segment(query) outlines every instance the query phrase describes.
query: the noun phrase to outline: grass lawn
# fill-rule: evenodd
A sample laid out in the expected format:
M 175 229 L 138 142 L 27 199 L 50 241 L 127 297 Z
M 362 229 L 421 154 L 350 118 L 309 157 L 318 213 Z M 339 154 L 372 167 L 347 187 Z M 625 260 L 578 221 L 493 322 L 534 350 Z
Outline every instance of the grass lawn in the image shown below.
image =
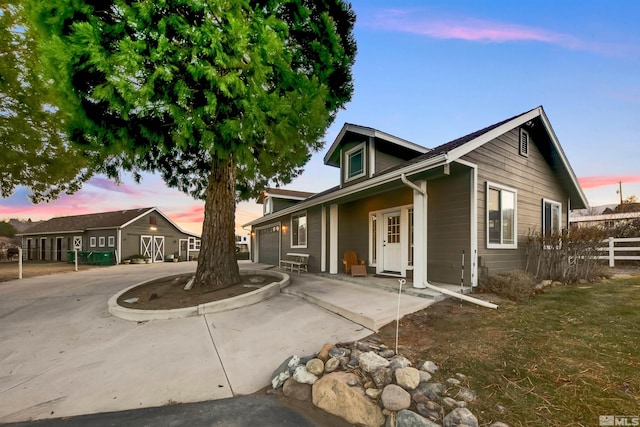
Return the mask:
M 465 385 L 477 391 L 479 396 L 478 402 L 469 406 L 483 426 L 501 420 L 513 426 L 599 426 L 599 415 L 640 415 L 640 276 L 585 285 L 560 286 L 552 288 L 526 302 L 518 303 L 502 301 L 497 311 L 449 300 L 400 320 L 400 353 L 415 360 L 433 360 L 441 367 L 436 380 L 443 381 L 459 372 L 469 375 Z M 385 343 L 392 346 L 395 329 L 395 323 L 380 331 Z

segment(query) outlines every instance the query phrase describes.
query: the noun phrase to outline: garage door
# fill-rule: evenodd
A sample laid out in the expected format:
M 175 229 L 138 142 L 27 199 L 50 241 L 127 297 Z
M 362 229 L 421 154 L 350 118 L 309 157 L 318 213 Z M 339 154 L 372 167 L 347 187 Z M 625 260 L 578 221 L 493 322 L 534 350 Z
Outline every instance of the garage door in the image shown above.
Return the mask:
M 273 265 L 279 265 L 279 259 L 280 235 L 278 226 L 274 226 L 263 229 L 257 230 L 258 240 L 258 262 Z

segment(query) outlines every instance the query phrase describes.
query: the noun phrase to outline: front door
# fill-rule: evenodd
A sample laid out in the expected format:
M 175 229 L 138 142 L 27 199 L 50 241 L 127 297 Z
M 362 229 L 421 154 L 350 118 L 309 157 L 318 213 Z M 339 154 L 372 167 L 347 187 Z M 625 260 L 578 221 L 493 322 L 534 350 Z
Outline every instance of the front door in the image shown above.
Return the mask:
M 392 212 L 383 215 L 384 226 L 383 231 L 383 271 L 401 273 L 401 241 L 400 218 L 400 212 Z

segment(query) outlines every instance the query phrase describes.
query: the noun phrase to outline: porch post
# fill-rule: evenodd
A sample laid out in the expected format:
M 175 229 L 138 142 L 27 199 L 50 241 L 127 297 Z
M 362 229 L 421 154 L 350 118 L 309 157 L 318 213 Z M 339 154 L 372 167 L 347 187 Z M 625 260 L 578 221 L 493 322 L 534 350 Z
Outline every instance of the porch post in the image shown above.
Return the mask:
M 330 221 L 329 228 L 330 235 L 329 238 L 329 274 L 338 274 L 338 206 L 339 205 L 335 204 L 330 205 L 329 220 Z
M 427 206 L 428 199 L 427 190 L 427 182 L 423 180 L 413 183 L 424 191 L 422 192 L 413 189 L 413 196 L 414 228 L 414 245 L 413 288 L 424 288 L 427 281 Z
M 327 247 L 327 235 L 326 237 L 327 229 L 327 221 L 326 206 L 322 204 L 321 209 L 321 261 L 320 259 L 321 267 L 321 272 L 327 272 L 327 259 L 326 255 Z

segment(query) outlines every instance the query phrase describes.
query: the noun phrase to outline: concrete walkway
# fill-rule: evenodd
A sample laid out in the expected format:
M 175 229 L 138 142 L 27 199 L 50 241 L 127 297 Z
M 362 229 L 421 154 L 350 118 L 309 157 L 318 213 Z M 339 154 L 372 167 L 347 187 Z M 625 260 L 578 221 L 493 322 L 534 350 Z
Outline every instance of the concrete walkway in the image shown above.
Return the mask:
M 196 263 L 165 263 L 145 265 L 124 265 L 0 283 L 0 423 L 49 418 L 158 406 L 176 402 L 196 402 L 253 393 L 269 384 L 271 373 L 283 360 L 293 354 L 308 355 L 316 353 L 325 342 L 341 342 L 361 339 L 383 324 L 394 319 L 397 306 L 397 295 L 312 275 L 293 275 L 289 292 L 255 305 L 222 313 L 167 321 L 129 322 L 110 316 L 107 310 L 107 300 L 116 292 L 141 281 L 195 270 Z M 408 313 L 425 307 L 431 301 L 402 295 L 401 310 Z M 241 263 L 241 268 L 259 269 L 255 264 Z M 339 315 L 321 307 L 333 308 Z

